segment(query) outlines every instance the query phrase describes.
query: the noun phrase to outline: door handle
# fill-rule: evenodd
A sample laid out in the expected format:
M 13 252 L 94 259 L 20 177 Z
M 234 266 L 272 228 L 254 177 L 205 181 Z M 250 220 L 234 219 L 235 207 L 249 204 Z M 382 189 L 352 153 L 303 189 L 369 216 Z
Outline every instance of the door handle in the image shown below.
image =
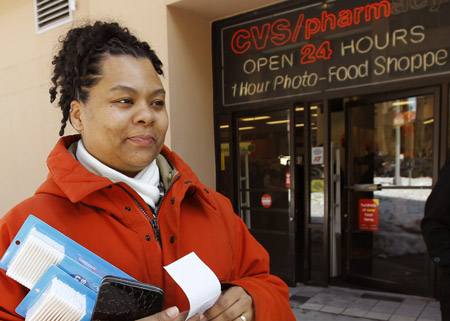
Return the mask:
M 347 189 L 352 189 L 357 192 L 370 192 L 380 190 L 382 190 L 382 185 L 380 184 L 356 184 L 352 186 L 346 186 Z

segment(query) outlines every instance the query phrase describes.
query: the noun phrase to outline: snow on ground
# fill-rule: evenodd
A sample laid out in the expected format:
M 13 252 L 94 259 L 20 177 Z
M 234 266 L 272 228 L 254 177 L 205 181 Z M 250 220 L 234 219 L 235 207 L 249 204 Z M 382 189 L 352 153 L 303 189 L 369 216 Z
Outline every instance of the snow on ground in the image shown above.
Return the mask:
M 410 255 L 426 253 L 426 249 L 420 231 L 420 222 L 423 217 L 425 202 L 431 191 L 432 179 L 427 177 L 419 178 L 402 178 L 397 182 L 397 186 L 421 186 L 425 188 L 421 189 L 389 189 L 388 186 L 394 186 L 392 177 L 375 177 L 374 184 L 383 184 L 384 189 L 374 192 L 374 198 L 380 199 L 379 218 L 379 231 L 374 232 L 375 248 L 380 257 Z

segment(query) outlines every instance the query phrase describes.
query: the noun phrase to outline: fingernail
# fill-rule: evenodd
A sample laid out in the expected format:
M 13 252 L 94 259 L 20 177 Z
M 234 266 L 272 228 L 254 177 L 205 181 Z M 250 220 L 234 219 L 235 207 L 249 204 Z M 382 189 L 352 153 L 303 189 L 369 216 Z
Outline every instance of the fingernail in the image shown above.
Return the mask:
M 207 321 L 208 320 L 204 314 L 200 314 L 200 321 Z
M 173 318 L 177 316 L 179 312 L 178 308 L 175 306 L 173 307 L 171 307 L 166 310 L 166 313 L 168 317 Z

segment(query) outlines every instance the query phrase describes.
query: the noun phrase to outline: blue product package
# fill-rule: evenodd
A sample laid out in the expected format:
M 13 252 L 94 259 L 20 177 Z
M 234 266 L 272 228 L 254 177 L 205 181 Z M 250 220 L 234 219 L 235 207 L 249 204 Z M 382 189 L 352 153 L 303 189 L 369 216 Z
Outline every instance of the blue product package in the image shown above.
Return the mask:
M 112 275 L 126 278 L 134 280 L 133 278 L 100 257 L 69 238 L 46 223 L 32 215 L 29 215 L 0 261 L 0 268 L 6 271 L 8 275 L 20 283 L 31 288 L 46 271 L 50 265 L 56 265 L 62 270 L 93 291 L 98 293 L 98 288 L 103 277 L 107 275 Z M 49 261 L 44 261 L 42 252 L 47 255 L 49 251 L 56 252 L 60 257 L 56 264 Z M 34 272 L 37 276 L 30 280 L 28 285 L 23 284 L 19 279 L 23 278 L 27 280 L 28 275 L 33 271 L 34 267 L 41 265 L 42 271 Z M 42 242 L 44 249 L 37 250 L 29 245 L 35 245 Z M 10 275 L 15 274 L 15 277 Z
M 52 265 L 30 291 L 16 308 L 16 312 L 28 320 L 30 317 L 36 319 L 36 316 L 44 309 L 47 315 L 51 313 L 58 314 L 64 313 L 64 305 L 51 306 L 52 301 L 44 297 L 50 295 L 47 290 L 49 289 L 55 279 L 56 279 L 63 283 L 75 291 L 76 291 L 76 297 L 71 293 L 65 290 L 64 297 L 65 298 L 58 300 L 70 305 L 71 301 L 82 298 L 84 299 L 84 308 L 78 310 L 79 315 L 84 315 L 79 321 L 90 321 L 95 304 L 97 294 L 93 291 L 76 280 L 58 267 Z M 73 305 L 71 308 L 76 309 Z

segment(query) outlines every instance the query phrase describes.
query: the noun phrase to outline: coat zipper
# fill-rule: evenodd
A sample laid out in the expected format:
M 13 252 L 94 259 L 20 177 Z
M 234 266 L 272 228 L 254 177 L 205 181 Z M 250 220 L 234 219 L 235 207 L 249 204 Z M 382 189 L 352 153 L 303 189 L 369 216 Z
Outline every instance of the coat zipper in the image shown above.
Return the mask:
M 163 196 L 158 203 L 155 208 L 155 214 L 154 212 L 155 217 L 157 217 L 159 213 L 159 211 L 163 201 L 165 198 L 168 192 L 172 186 L 181 176 L 182 175 L 179 175 L 173 178 Z
M 152 214 L 153 218 L 150 217 L 147 212 L 141 205 L 133 195 L 125 188 L 119 184 L 117 185 L 122 189 L 132 198 L 133 202 L 137 205 L 140 210 L 149 221 L 151 225 L 156 239 L 162 248 L 161 237 L 160 229 L 157 218 L 160 208 L 165 197 L 172 186 L 181 176 L 180 174 L 173 179 L 169 185 L 168 189 L 165 192 L 163 196 L 158 203 L 155 209 L 154 213 L 150 207 L 149 206 L 150 211 Z

